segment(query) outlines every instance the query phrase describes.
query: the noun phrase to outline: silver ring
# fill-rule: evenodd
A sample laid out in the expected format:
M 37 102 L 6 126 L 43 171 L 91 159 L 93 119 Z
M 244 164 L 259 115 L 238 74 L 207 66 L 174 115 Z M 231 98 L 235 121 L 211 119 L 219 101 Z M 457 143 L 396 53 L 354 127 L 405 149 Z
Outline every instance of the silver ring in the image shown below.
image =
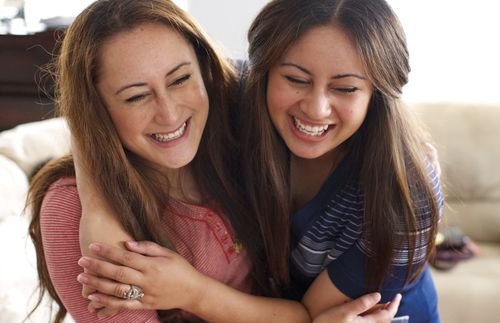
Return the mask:
M 130 300 L 136 300 L 141 298 L 145 295 L 144 294 L 141 288 L 135 285 L 129 284 L 130 287 L 128 291 L 124 292 L 122 297 L 125 299 Z

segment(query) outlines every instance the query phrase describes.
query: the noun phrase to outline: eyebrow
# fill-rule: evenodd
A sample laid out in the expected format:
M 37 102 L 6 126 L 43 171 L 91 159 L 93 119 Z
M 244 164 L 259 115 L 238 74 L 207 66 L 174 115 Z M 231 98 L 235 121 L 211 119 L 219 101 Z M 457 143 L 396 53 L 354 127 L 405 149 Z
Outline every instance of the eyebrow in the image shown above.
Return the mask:
M 342 74 L 337 74 L 331 77 L 330 79 L 340 79 L 348 77 L 353 77 L 358 78 L 364 80 L 367 78 L 358 74 L 352 73 L 344 73 Z M 307 74 L 312 76 L 313 74 L 312 72 L 305 68 L 299 65 L 292 63 L 283 63 L 279 65 L 282 66 L 284 66 L 293 67 L 298 69 Z
M 126 85 L 117 90 L 118 91 L 114 94 L 117 95 L 127 89 L 132 87 L 143 86 L 147 85 L 146 83 L 142 82 L 137 82 L 139 83 L 134 83 Z M 191 62 L 182 62 L 166 73 L 165 77 L 167 77 L 171 75 L 181 68 L 181 67 L 191 65 Z

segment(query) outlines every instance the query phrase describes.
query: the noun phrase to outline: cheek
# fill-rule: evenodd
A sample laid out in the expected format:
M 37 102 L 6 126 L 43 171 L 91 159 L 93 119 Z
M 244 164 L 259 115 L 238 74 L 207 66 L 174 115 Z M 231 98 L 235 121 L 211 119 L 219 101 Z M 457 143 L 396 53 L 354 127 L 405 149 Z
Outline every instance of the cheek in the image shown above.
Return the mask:
M 270 79 L 268 84 L 267 95 L 267 105 L 269 113 L 274 122 L 286 117 L 289 111 L 294 105 L 297 100 L 297 93 L 281 81 Z
M 345 122 L 349 122 L 355 124 L 361 124 L 364 120 L 366 116 L 368 109 L 369 99 L 363 97 L 357 98 L 347 104 L 345 104 L 343 109 L 337 110 L 337 113 L 341 119 Z
M 141 135 L 145 128 L 144 125 L 147 118 L 143 113 L 136 113 L 129 111 L 128 112 L 122 111 L 119 112 L 115 111 L 111 112 L 110 110 L 110 115 L 116 130 L 123 144 L 127 145 L 129 138 L 133 138 L 139 134 Z
M 187 87 L 180 93 L 179 99 L 184 102 L 184 105 L 197 112 L 204 114 L 208 114 L 209 102 L 207 91 L 201 78 L 198 82 L 193 82 L 191 86 Z

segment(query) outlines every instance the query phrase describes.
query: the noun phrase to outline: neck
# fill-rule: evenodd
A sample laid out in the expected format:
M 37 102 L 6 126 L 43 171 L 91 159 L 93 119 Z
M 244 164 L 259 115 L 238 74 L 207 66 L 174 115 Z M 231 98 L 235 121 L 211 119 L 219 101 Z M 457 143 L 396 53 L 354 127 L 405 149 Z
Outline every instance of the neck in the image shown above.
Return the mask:
M 346 154 L 344 151 L 338 148 L 324 155 L 314 159 L 305 159 L 292 155 L 291 160 L 291 183 L 293 206 L 293 210 L 294 212 L 301 208 L 318 194 L 321 188 L 327 179 L 333 172 Z
M 172 198 L 191 204 L 202 204 L 202 195 L 199 187 L 194 177 L 191 169 L 187 166 L 182 168 L 173 170 L 168 170 L 166 174 L 169 181 L 169 194 Z

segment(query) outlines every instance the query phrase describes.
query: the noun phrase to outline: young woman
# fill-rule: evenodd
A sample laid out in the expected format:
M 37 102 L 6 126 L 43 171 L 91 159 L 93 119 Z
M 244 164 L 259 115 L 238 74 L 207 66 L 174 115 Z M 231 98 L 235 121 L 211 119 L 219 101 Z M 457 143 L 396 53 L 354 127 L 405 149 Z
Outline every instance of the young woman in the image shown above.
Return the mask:
M 256 18 L 249 32 L 249 71 L 246 81 L 246 105 L 242 110 L 244 155 L 248 188 L 246 192 L 260 217 L 270 214 L 286 228 L 290 219 L 290 248 L 291 297 L 301 298 L 312 316 L 328 307 L 374 290 L 381 291 L 383 302 L 401 291 L 404 300 L 397 315 L 408 316 L 411 322 L 438 322 L 437 298 L 427 261 L 432 250 L 443 200 L 438 177 L 427 158 L 426 138 L 398 98 L 410 72 L 405 36 L 397 17 L 384 0 L 328 0 L 294 1 L 276 0 L 269 3 Z M 284 229 L 273 241 L 287 251 L 287 233 Z
M 234 150 L 229 131 L 228 111 L 238 83 L 233 71 L 211 46 L 202 32 L 188 16 L 168 1 L 113 0 L 96 2 L 79 15 L 66 33 L 56 67 L 57 102 L 61 115 L 66 118 L 81 153 L 81 162 L 91 171 L 95 183 L 113 211 L 118 215 L 118 222 L 133 238 L 150 240 L 177 251 L 201 273 L 248 293 L 254 291 L 252 263 L 259 262 L 259 237 L 253 219 L 240 217 L 237 209 L 243 209 L 242 198 L 230 172 L 232 155 L 224 152 Z M 60 306 L 56 321 L 60 321 L 68 310 L 77 323 L 97 321 L 96 313 L 88 313 L 88 301 L 81 297 L 81 286 L 75 278 L 82 271 L 77 262 L 81 255 L 79 245 L 80 200 L 76 189 L 72 158 L 68 157 L 53 162 L 38 174 L 31 185 L 29 201 L 33 211 L 30 234 L 36 246 L 41 292 L 47 290 Z M 114 320 L 122 322 L 151 322 L 168 317 L 191 318 L 189 314 L 176 312 L 157 315 L 156 311 L 121 312 Z M 300 303 L 293 303 L 297 309 L 294 314 L 308 316 Z M 140 296 L 142 292 L 134 287 L 128 297 Z M 170 308 L 184 307 L 178 298 Z M 238 240 L 246 246 L 244 250 L 237 250 Z
M 152 241 L 167 248 L 168 260 L 179 265 L 161 266 L 166 257 L 159 259 L 157 268 L 148 264 L 147 269 L 160 270 L 167 267 L 170 297 L 162 299 L 162 306 L 154 309 L 185 309 L 192 313 L 175 310 L 157 312 L 151 307 L 138 311 L 123 311 L 110 319 L 116 322 L 149 322 L 204 319 L 217 322 L 220 315 L 231 321 L 239 315 L 245 317 L 244 308 L 233 307 L 232 311 L 216 313 L 211 309 L 196 307 L 195 282 L 202 281 L 217 288 L 230 290 L 237 295 L 246 295 L 248 302 L 256 301 L 249 293 L 266 291 L 267 279 L 263 272 L 261 239 L 255 218 L 247 216 L 248 207 L 233 174 L 236 147 L 230 132 L 231 122 L 228 109 L 232 106 L 238 83 L 234 73 L 211 46 L 202 32 L 188 16 L 169 1 L 157 0 L 102 0 L 94 3 L 78 16 L 66 33 L 55 69 L 57 102 L 61 115 L 67 119 L 79 152 L 78 158 L 105 201 L 109 211 L 117 215 L 113 225 L 120 230 L 108 230 L 116 243 L 116 237 Z M 81 257 L 79 241 L 80 223 L 84 221 L 75 179 L 75 167 L 71 156 L 52 162 L 39 172 L 32 182 L 28 199 L 34 215 L 29 230 L 37 251 L 41 296 L 47 291 L 59 306 L 55 321 L 60 322 L 68 311 L 76 322 L 93 322 L 99 319 L 97 309 L 81 296 L 81 286 L 76 279 L 81 270 L 76 261 Z M 275 315 L 284 321 L 309 321 L 309 315 L 299 302 L 273 299 L 266 302 L 267 312 L 253 314 L 257 321 Z M 158 297 L 152 291 L 137 284 L 126 285 L 121 295 L 132 302 L 145 303 Z M 362 301 L 349 304 L 353 310 L 362 312 L 368 308 Z M 378 312 L 391 317 L 397 307 L 397 302 L 389 309 Z M 103 216 L 96 226 L 109 225 Z M 378 300 L 372 295 L 364 300 Z M 93 229 L 85 225 L 84 231 Z

